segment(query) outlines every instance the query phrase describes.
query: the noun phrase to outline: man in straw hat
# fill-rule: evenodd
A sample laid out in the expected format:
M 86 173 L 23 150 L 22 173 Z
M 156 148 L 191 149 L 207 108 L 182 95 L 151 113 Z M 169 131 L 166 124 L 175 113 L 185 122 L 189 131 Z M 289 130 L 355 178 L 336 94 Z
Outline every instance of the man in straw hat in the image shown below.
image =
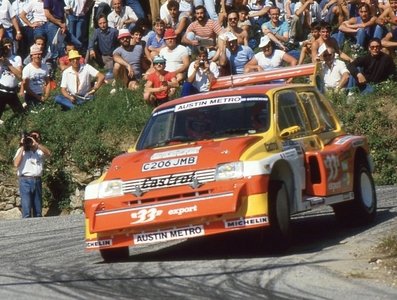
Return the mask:
M 61 105 L 66 110 L 74 108 L 76 104 L 80 105 L 89 100 L 93 99 L 94 95 L 104 82 L 105 76 L 89 64 L 80 65 L 80 58 L 81 56 L 77 50 L 72 50 L 68 52 L 68 57 L 71 63 L 71 66 L 64 70 L 62 74 L 61 87 L 61 95 L 57 95 L 55 98 L 55 102 Z M 92 88 L 91 82 L 93 78 L 96 78 L 96 83 Z

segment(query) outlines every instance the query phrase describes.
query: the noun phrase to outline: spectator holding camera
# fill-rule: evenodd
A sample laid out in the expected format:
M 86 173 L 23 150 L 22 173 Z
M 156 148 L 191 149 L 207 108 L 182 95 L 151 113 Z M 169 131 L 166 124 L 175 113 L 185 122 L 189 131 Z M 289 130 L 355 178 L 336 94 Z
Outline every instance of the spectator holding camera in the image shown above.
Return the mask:
M 215 79 L 219 77 L 219 71 L 218 67 L 216 63 L 208 60 L 208 53 L 206 47 L 199 47 L 198 52 L 197 59 L 190 64 L 189 67 L 186 81 L 184 82 L 181 93 L 181 97 L 185 96 L 209 91 L 211 82 Z
M 11 49 L 12 49 L 13 41 L 8 38 L 4 38 L 0 46 L 0 119 L 7 104 L 11 107 L 14 113 L 22 113 L 23 109 L 22 105 L 18 98 L 17 91 L 18 93 L 18 82 L 21 78 L 22 72 L 22 60 L 20 56 L 13 55 Z M 0 120 L 0 125 L 4 122 Z
M 22 209 L 22 218 L 37 217 L 42 217 L 42 180 L 41 178 L 43 170 L 45 158 L 50 156 L 51 154 L 48 148 L 40 143 L 41 140 L 39 131 L 32 131 L 28 134 L 24 134 L 20 142 L 20 146 L 17 151 L 14 158 L 14 165 L 17 169 L 17 173 L 19 180 L 19 186 Z

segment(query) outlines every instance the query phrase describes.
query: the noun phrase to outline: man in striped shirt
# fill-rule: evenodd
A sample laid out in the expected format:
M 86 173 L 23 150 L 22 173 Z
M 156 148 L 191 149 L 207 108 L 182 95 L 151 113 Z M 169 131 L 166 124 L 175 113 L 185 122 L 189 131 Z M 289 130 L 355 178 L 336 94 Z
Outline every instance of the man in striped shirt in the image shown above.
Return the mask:
M 206 10 L 204 6 L 198 5 L 200 6 L 195 7 L 195 14 L 196 20 L 190 24 L 186 30 L 185 34 L 182 39 L 182 43 L 190 47 L 195 47 L 203 46 L 209 48 L 215 47 L 218 35 L 224 31 L 218 22 L 208 18 L 206 14 Z

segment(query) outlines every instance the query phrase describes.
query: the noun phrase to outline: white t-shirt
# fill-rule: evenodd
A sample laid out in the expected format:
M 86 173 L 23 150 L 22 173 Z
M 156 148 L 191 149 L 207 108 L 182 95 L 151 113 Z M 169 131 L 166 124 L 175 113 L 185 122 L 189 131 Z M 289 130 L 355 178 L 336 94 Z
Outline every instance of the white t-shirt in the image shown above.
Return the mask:
M 273 52 L 272 56 L 268 57 L 265 56 L 263 52 L 258 52 L 255 56 L 259 66 L 263 68 L 265 70 L 269 70 L 280 67 L 283 61 L 283 57 L 286 52 L 283 51 L 276 48 Z
M 20 152 L 20 151 L 24 151 L 24 154 L 22 158 L 21 162 L 17 170 L 17 175 L 20 176 L 22 175 L 27 176 L 41 176 L 43 171 L 44 159 L 45 157 L 43 152 L 39 149 L 35 151 L 25 151 L 22 149 L 24 148 L 19 148 L 14 158 L 15 161 L 15 157 L 16 158 Z
M 165 70 L 170 72 L 174 72 L 182 66 L 183 66 L 183 62 L 182 58 L 189 55 L 186 47 L 181 45 L 178 45 L 175 49 L 171 50 L 167 47 L 162 48 L 159 53 L 159 55 L 164 57 L 166 59 L 166 63 Z
M 31 63 L 29 63 L 29 64 L 25 66 L 22 72 L 22 79 L 24 80 L 28 78 L 29 80 L 29 87 L 31 91 L 38 95 L 43 94 L 43 89 L 45 85 L 46 79 L 47 77 L 48 79 L 49 73 L 48 68 L 46 64 L 41 64 L 41 68 L 37 68 Z
M 203 71 L 203 69 L 199 68 L 196 73 L 195 78 L 195 79 L 192 84 L 199 92 L 204 92 L 209 91 L 210 85 L 210 80 L 209 82 L 208 77 Z M 212 73 L 213 73 L 215 78 L 219 78 L 219 70 L 217 64 L 214 62 L 210 62 L 209 68 Z M 195 62 L 192 62 L 189 66 L 188 73 L 188 77 L 192 75 L 194 71 L 194 66 Z
M 95 78 L 99 71 L 95 69 L 95 68 L 88 64 L 83 64 L 85 65 L 81 65 L 78 74 L 78 79 L 76 73 L 71 66 L 64 70 L 62 74 L 61 87 L 66 88 L 69 93 L 73 94 L 77 94 L 83 96 L 87 94 L 91 89 L 91 79 Z M 77 86 L 77 82 L 80 84 Z
M 0 66 L 0 84 L 2 84 L 2 85 L 10 88 L 14 88 L 18 85 L 18 81 L 15 75 L 11 72 L 7 66 Z M 22 60 L 20 56 L 18 56 L 12 55 L 12 56 L 8 58 L 8 59 L 13 67 L 18 68 L 22 66 Z
M 309 11 L 311 23 L 315 21 L 319 22 L 320 20 L 321 22 L 321 9 L 319 4 L 315 1 L 313 1 L 315 2 L 308 7 L 310 7 Z M 296 3 L 294 7 L 294 13 L 296 13 L 301 6 L 302 8 L 302 1 L 301 3 L 300 1 Z M 304 18 L 304 13 L 299 16 L 299 17 L 302 24 L 303 24 Z
M 10 4 L 9 0 L 2 0 L 0 3 L 0 25 L 1 23 L 6 30 L 12 26 L 11 20 L 16 14 L 12 7 L 11 2 Z
M 137 22 L 138 18 L 132 8 L 128 6 L 124 6 L 121 11 L 120 15 L 116 14 L 114 10 L 109 14 L 107 18 L 108 22 L 108 26 L 111 27 L 115 28 L 119 30 L 123 28 L 127 28 L 127 25 L 123 25 L 123 22 L 128 19 L 133 19 Z
M 31 22 L 47 22 L 47 19 L 44 12 L 44 5 L 43 1 L 35 0 L 30 0 L 29 2 L 24 5 L 23 9 L 24 13 L 25 11 L 28 15 L 31 14 L 33 18 L 32 18 Z
M 341 61 L 342 60 L 335 59 L 333 65 L 332 69 L 331 69 L 324 63 L 323 62 L 323 67 L 324 83 L 325 87 L 331 89 L 337 88 L 339 84 L 342 77 L 345 72 L 349 73 L 349 72 L 346 66 L 345 62 Z

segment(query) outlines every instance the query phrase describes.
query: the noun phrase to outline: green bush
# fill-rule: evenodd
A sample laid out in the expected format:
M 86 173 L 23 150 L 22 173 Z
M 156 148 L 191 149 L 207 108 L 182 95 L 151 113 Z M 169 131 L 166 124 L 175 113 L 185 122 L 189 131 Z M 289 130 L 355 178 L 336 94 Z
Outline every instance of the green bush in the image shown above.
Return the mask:
M 394 94 L 397 89 L 397 83 L 392 81 L 388 81 L 376 86 L 374 93 L 365 96 L 357 94 L 351 99 L 351 103 L 347 104 L 347 97 L 335 95 L 331 96 L 331 100 L 334 102 L 337 113 L 344 125 L 346 132 L 354 134 L 367 136 L 369 141 L 372 156 L 375 166 L 374 178 L 378 185 L 397 184 L 397 133 L 397 99 Z
M 51 150 L 52 155 L 46 164 L 47 168 L 44 177 L 44 181 L 49 191 L 44 196 L 44 204 L 50 207 L 54 213 L 68 207 L 70 195 L 80 183 L 72 180 L 72 173 L 76 170 L 90 174 L 94 177 L 94 172 L 99 173 L 108 165 L 112 158 L 128 149 L 134 142 L 150 113 L 152 108 L 143 103 L 142 90 L 133 93 L 127 90 L 118 91 L 114 94 L 110 95 L 111 85 L 105 85 L 98 92 L 95 99 L 73 110 L 63 112 L 58 104 L 53 103 L 53 98 L 34 113 L 33 111 L 23 116 L 13 116 L 12 112 L 7 110 L 2 119 L 7 121 L 0 128 L 0 172 L 11 175 L 13 171 L 12 160 L 19 143 L 22 131 L 38 130 L 42 133 L 43 143 Z

